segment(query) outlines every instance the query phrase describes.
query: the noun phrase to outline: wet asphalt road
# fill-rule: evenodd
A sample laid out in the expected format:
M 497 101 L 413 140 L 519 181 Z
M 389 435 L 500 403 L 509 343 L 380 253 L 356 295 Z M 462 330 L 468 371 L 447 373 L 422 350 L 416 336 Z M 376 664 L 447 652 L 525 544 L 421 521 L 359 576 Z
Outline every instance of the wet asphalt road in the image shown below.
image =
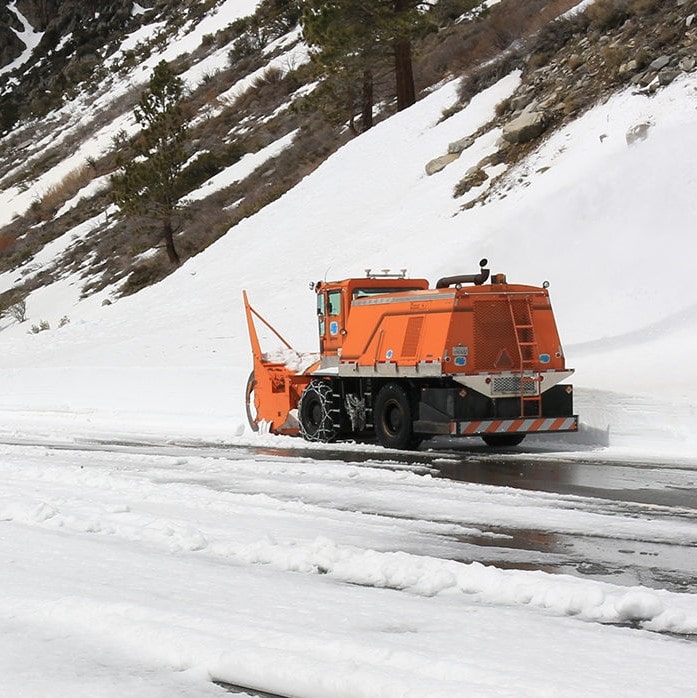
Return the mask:
M 697 455 L 694 463 L 646 462 L 616 462 L 604 460 L 600 451 L 588 451 L 588 455 L 579 457 L 579 451 L 570 452 L 568 456 L 539 446 L 534 450 L 521 447 L 496 450 L 483 446 L 441 447 L 437 445 L 431 448 L 414 452 L 344 450 L 330 448 L 319 450 L 306 448 L 280 449 L 262 448 L 254 450 L 264 455 L 346 461 L 357 463 L 395 463 L 408 465 L 436 476 L 457 481 L 560 494 L 569 494 L 621 502 L 632 502 L 678 509 L 682 508 L 697 509 Z
M 673 521 L 697 522 L 697 462 L 621 462 L 604 459 L 603 450 L 559 452 L 539 441 L 510 449 L 493 450 L 474 440 L 427 444 L 428 448 L 415 452 L 403 452 L 343 444 L 338 447 L 306 447 L 302 441 L 290 448 L 261 447 L 193 441 L 172 442 L 168 441 L 86 440 L 62 444 L 0 438 L 0 442 L 19 445 L 36 445 L 54 449 L 220 458 L 246 460 L 258 457 L 339 461 L 398 469 L 469 483 L 582 497 L 584 509 L 606 514 Z M 498 546 L 490 539 L 459 539 L 453 549 L 452 559 L 520 569 L 536 569 L 598 579 L 624 585 L 638 584 L 675 591 L 697 592 L 697 547 L 668 543 L 618 541 L 596 535 L 582 536 L 493 527 L 490 531 L 506 535 L 505 542 Z
M 176 456 L 189 456 L 247 460 L 257 457 L 347 462 L 364 466 L 400 469 L 455 481 L 581 497 L 580 508 L 602 514 L 697 523 L 697 462 L 621 462 L 604 459 L 602 450 L 576 450 L 566 453 L 539 441 L 510 449 L 494 450 L 475 440 L 427 444 L 427 448 L 416 452 L 403 452 L 346 444 L 335 447 L 309 447 L 299 440 L 297 446 L 276 448 L 200 442 L 128 441 L 85 441 L 67 444 L 34 444 L 62 450 L 87 450 Z M 453 541 L 451 559 L 464 562 L 475 561 L 499 567 L 562 573 L 630 586 L 637 585 L 679 592 L 697 593 L 697 546 L 672 542 L 626 541 L 595 535 L 565 534 L 496 526 L 487 528 L 487 532 L 503 535 L 498 543 L 489 536 L 461 537 Z M 217 489 L 215 481 L 207 485 Z
M 438 447 L 411 453 L 301 449 L 283 450 L 261 449 L 265 454 L 358 462 L 411 467 L 418 472 L 455 481 L 583 497 L 583 509 L 605 514 L 672 521 L 697 522 L 697 463 L 645 462 L 619 462 L 603 460 L 601 451 L 559 453 L 543 446 L 495 450 L 476 444 L 457 445 L 437 443 Z M 464 562 L 475 561 L 500 567 L 561 573 L 629 586 L 636 585 L 679 592 L 697 593 L 697 547 L 685 544 L 621 540 L 595 535 L 570 535 L 517 528 L 491 527 L 486 531 L 504 535 L 499 545 L 487 537 L 461 537 L 452 559 Z

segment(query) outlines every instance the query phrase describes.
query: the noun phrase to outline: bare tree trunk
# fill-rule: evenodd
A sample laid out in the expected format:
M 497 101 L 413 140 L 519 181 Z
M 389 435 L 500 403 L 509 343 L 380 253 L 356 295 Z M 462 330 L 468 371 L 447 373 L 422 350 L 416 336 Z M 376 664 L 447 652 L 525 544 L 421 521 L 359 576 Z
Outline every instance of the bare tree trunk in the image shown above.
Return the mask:
M 412 64 L 411 43 L 408 39 L 401 39 L 394 43 L 397 107 L 400 111 L 414 104 L 416 99 Z
M 406 36 L 396 39 L 394 46 L 397 105 L 398 110 L 400 111 L 414 104 L 416 100 L 414 82 L 412 62 L 412 51 L 411 40 Z M 408 0 L 394 0 L 394 12 L 398 15 L 409 10 L 409 6 Z
M 165 241 L 166 249 L 170 263 L 174 266 L 180 266 L 181 261 L 174 244 L 173 230 L 171 218 L 168 215 L 163 222 L 163 234 Z
M 0 234 L 0 253 L 7 249 L 11 247 L 11 245 L 16 241 L 15 237 L 9 234 Z
M 364 132 L 373 127 L 373 116 L 374 94 L 373 75 L 371 70 L 367 69 L 363 74 L 362 101 L 362 129 Z

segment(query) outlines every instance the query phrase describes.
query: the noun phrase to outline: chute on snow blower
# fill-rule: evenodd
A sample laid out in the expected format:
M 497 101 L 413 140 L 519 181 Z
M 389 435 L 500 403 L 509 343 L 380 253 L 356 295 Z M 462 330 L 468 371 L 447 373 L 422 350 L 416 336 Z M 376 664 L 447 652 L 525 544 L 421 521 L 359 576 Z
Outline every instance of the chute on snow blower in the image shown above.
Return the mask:
M 417 447 L 421 441 L 436 435 L 481 437 L 489 446 L 517 446 L 528 434 L 577 431 L 579 418 L 573 414 L 573 387 L 562 382 L 574 372 L 566 367 L 547 288 L 508 283 L 504 273 L 491 276 L 483 259 L 478 273 L 441 278 L 432 289 L 426 279 L 408 279 L 404 271 L 398 274 L 366 272 L 366 277 L 310 284 L 316 295 L 320 355 L 301 355 L 250 305 L 245 291 L 243 296 L 254 362 L 246 393 L 248 421 L 255 431 L 262 425 L 273 434 L 302 435 L 306 440 L 328 442 L 343 438 L 376 438 L 383 446 L 402 449 Z M 268 326 L 294 358 L 262 354 L 254 320 Z

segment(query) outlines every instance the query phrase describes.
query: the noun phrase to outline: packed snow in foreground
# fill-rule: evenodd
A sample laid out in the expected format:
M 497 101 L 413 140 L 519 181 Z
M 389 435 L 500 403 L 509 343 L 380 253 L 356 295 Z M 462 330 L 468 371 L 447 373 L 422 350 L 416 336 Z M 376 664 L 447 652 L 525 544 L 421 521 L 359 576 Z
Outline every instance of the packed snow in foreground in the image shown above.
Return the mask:
M 466 554 L 465 538 L 498 539 L 491 525 L 527 526 L 533 521 L 545 528 L 636 540 L 654 537 L 697 543 L 697 522 L 677 524 L 602 514 L 594 500 L 448 482 L 390 466 L 381 468 L 340 462 L 292 461 L 277 457 L 202 458 L 51 450 L 39 447 L 0 447 L 4 487 L 0 497 L 0 527 L 3 575 L 0 584 L 0 689 L 4 695 L 66 697 L 225 695 L 212 680 L 306 698 L 353 698 L 380 696 L 687 696 L 697 681 L 694 643 L 650 631 L 697 633 L 697 597 L 536 572 L 506 570 L 447 560 Z

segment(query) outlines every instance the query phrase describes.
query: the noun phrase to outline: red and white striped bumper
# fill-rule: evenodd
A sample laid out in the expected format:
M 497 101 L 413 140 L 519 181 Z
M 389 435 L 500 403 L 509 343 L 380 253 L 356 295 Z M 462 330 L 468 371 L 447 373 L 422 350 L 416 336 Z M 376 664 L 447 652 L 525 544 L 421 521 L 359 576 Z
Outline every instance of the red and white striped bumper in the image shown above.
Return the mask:
M 523 418 L 504 420 L 487 420 L 459 421 L 450 423 L 450 434 L 456 436 L 474 436 L 488 434 L 541 433 L 558 432 L 572 432 L 578 430 L 578 416 L 553 418 L 555 417 Z

